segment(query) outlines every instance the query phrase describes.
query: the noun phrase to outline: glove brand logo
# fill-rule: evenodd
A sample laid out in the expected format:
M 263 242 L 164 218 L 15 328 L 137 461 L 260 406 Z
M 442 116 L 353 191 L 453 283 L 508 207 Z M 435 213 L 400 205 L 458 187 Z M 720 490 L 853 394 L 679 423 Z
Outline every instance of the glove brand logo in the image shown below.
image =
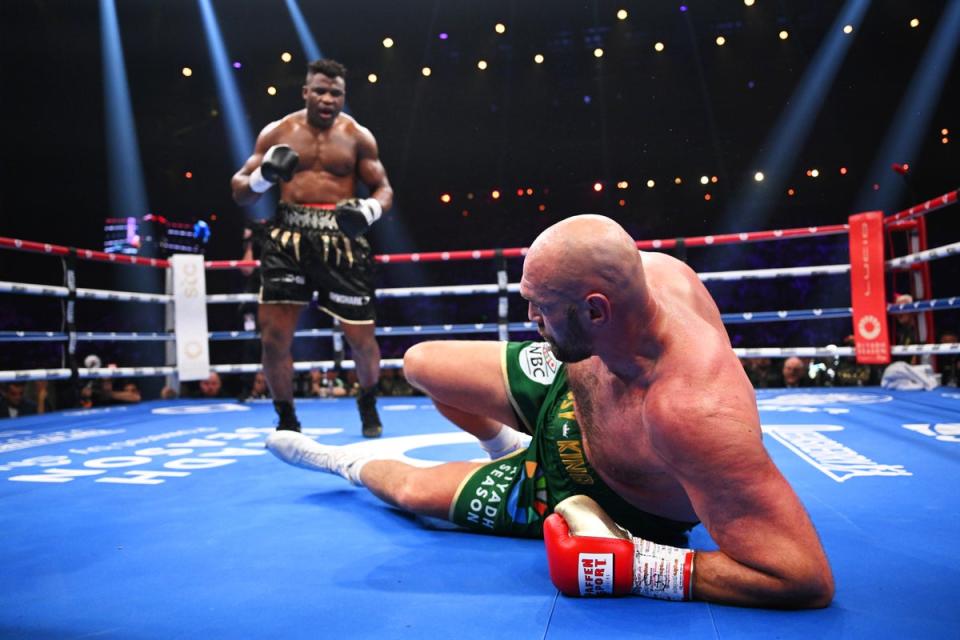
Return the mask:
M 556 376 L 559 366 L 558 362 L 551 352 L 547 343 L 534 343 L 523 348 L 519 355 L 519 362 L 521 369 L 527 377 L 535 382 L 546 385 L 551 384 Z
M 579 553 L 578 576 L 581 595 L 586 596 L 613 595 L 614 556 L 612 553 Z

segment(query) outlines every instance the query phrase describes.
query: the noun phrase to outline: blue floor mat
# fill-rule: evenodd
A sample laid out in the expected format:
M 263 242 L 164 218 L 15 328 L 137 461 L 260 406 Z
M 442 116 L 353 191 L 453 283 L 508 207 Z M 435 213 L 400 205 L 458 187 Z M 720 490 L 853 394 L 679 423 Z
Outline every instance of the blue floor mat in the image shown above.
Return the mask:
M 784 612 L 631 598 L 588 600 L 558 596 L 549 579 L 542 542 L 469 534 L 396 511 L 338 478 L 284 466 L 261 448 L 274 418 L 270 403 L 152 402 L 134 406 L 21 418 L 0 423 L 0 567 L 0 638 L 491 638 L 495 637 L 564 639 L 611 635 L 635 638 L 960 638 L 960 610 L 953 595 L 960 576 L 960 392 L 893 392 L 869 388 L 853 390 L 761 390 L 757 394 L 767 447 L 808 508 L 830 557 L 838 587 L 835 602 L 823 611 Z M 353 400 L 301 401 L 297 407 L 308 433 L 327 444 L 355 444 L 415 459 L 440 461 L 483 457 L 476 443 L 446 422 L 424 398 L 390 398 L 379 401 L 386 432 L 381 440 L 363 441 Z M 690 535 L 693 548 L 716 548 L 700 526 Z

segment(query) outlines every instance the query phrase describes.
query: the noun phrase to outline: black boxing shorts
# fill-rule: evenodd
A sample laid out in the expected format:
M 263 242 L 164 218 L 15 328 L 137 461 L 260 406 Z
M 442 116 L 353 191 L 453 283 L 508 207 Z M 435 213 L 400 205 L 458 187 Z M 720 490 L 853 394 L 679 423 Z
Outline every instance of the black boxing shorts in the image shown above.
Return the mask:
M 351 240 L 339 230 L 333 213 L 334 205 L 296 204 L 280 201 L 274 220 L 262 230 L 261 283 L 259 298 L 261 304 L 308 304 L 317 290 L 319 308 L 346 323 L 367 324 L 375 321 L 374 296 L 374 262 L 369 242 L 362 237 Z

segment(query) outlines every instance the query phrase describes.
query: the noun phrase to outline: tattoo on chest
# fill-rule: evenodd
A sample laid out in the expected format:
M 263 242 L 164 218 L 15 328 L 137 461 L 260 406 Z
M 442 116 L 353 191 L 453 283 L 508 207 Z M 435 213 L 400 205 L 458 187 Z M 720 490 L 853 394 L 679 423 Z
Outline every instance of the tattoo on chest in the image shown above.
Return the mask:
M 594 407 L 594 402 L 598 381 L 595 375 L 589 372 L 578 372 L 577 374 L 568 376 L 569 385 L 573 395 L 581 431 L 585 435 L 592 436 L 597 434 L 600 430 L 594 421 L 595 412 Z

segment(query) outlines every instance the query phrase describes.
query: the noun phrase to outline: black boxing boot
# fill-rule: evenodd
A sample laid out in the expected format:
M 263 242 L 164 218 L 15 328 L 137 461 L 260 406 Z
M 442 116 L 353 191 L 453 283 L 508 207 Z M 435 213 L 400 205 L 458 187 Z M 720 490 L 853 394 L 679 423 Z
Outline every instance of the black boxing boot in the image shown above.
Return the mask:
M 301 426 L 294 409 L 293 403 L 289 401 L 275 401 L 273 403 L 279 419 L 277 427 L 277 431 L 287 430 L 297 432 L 301 432 Z
M 377 386 L 366 389 L 361 388 L 357 398 L 357 402 L 362 424 L 362 436 L 369 438 L 373 438 L 380 437 L 382 433 L 382 425 L 376 407 L 376 398 Z

